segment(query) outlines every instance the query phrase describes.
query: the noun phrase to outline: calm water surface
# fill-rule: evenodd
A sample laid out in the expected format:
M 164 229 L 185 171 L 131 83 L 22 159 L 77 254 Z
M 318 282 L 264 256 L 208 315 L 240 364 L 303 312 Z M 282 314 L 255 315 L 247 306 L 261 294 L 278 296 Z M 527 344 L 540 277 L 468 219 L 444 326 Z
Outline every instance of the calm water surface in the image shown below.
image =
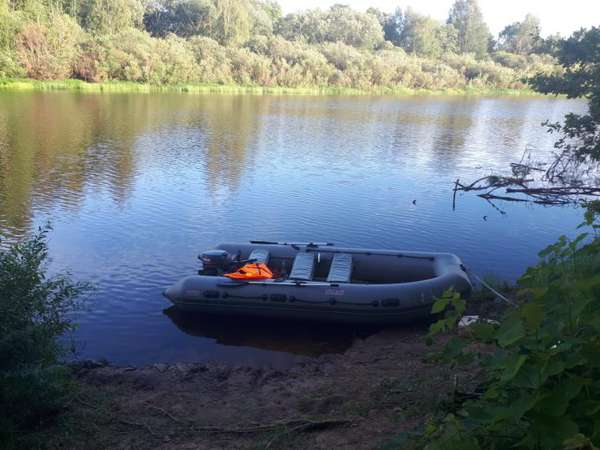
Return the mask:
M 163 288 L 195 270 L 197 253 L 225 240 L 270 239 L 333 241 L 341 245 L 456 252 L 475 272 L 513 280 L 536 259 L 536 252 L 564 233 L 572 233 L 582 216 L 577 209 L 500 204 L 506 215 L 471 194 L 458 199 L 457 210 L 452 211 L 452 185 L 455 179 L 471 180 L 519 159 L 527 145 L 535 146 L 538 156 L 549 155 L 553 138 L 539 124 L 546 119 L 559 120 L 566 112 L 584 110 L 584 103 L 557 99 L 521 99 L 257 96 L 157 94 L 0 93 L 0 232 L 14 238 L 51 219 L 54 228 L 50 242 L 53 270 L 70 269 L 77 279 L 95 282 L 96 288 L 79 320 L 80 357 L 89 358 L 105 357 L 117 363 L 138 364 L 162 361 L 219 361 L 229 363 L 286 366 L 300 359 L 347 348 L 355 337 L 370 331 L 305 324 L 281 325 L 247 319 L 221 319 L 181 316 L 171 309 L 160 294 Z

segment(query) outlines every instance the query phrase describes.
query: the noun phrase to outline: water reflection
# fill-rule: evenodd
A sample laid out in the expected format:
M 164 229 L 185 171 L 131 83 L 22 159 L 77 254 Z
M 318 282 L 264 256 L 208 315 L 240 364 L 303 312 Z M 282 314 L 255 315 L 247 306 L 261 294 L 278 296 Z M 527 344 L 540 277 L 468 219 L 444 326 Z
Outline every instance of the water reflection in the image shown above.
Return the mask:
M 435 125 L 431 133 L 432 137 L 430 155 L 431 153 L 431 163 L 435 165 L 439 170 L 450 165 L 454 165 L 456 160 L 460 155 L 465 146 L 465 140 L 474 124 L 478 113 L 478 108 L 474 107 L 468 107 L 467 100 L 453 102 L 448 102 L 441 105 L 438 112 L 439 120 Z
M 115 94 L 110 95 L 58 93 L 0 93 L 0 207 L 3 232 L 21 234 L 29 228 L 34 209 L 49 210 L 56 208 L 80 208 L 85 193 L 108 193 L 115 203 L 123 205 L 130 194 L 142 155 L 136 154 L 136 141 L 147 133 L 176 127 L 193 127 L 196 135 L 192 144 L 199 146 L 203 154 L 207 186 L 215 191 L 222 186 L 235 190 L 246 164 L 246 153 L 249 142 L 257 136 L 259 115 L 268 107 L 268 102 L 256 102 L 256 98 L 240 96 L 223 96 L 216 102 L 197 97 L 181 96 L 142 96 Z
M 211 338 L 215 340 L 217 344 L 225 346 L 248 347 L 264 350 L 291 353 L 297 355 L 315 357 L 325 354 L 341 353 L 348 349 L 356 339 L 364 339 L 381 329 L 377 327 L 359 326 L 346 326 L 338 324 L 309 323 L 303 322 L 265 320 L 267 319 L 230 316 L 216 316 L 178 311 L 175 307 L 170 307 L 163 312 L 183 332 L 191 336 Z
M 340 245 L 456 252 L 474 272 L 512 280 L 536 260 L 537 251 L 575 228 L 582 218 L 576 209 L 504 206 L 508 214 L 500 215 L 476 197 L 460 197 L 457 210 L 452 211 L 451 186 L 455 179 L 474 179 L 487 169 L 502 170 L 520 157 L 525 145 L 535 143 L 545 156 L 552 148 L 552 139 L 539 124 L 545 119 L 558 120 L 567 112 L 585 108 L 583 103 L 557 99 L 524 99 L 244 96 L 235 95 L 20 93 L 1 92 L 0 97 L 0 234 L 16 236 L 49 219 L 54 225 L 50 246 L 54 269 L 70 268 L 76 277 L 94 282 L 97 288 L 87 310 L 78 317 L 77 338 L 84 343 L 82 357 L 105 357 L 121 363 L 183 360 L 194 361 L 214 360 L 290 364 L 295 354 L 308 355 L 344 350 L 354 336 L 353 332 L 262 324 L 241 320 L 229 322 L 165 315 L 161 289 L 195 270 L 196 253 L 225 240 L 242 241 L 252 239 L 334 241 Z
M 86 186 L 96 189 L 106 189 L 117 202 L 123 202 L 131 185 L 135 162 L 131 150 L 137 134 L 148 124 L 143 101 L 129 101 L 124 96 L 87 96 L 68 94 L 14 94 L 2 93 L 0 97 L 0 123 L 6 124 L 0 138 L 3 157 L 0 205 L 6 228 L 15 232 L 22 232 L 29 227 L 33 209 L 80 208 Z
M 214 193 L 220 187 L 226 187 L 230 190 L 236 189 L 243 174 L 244 168 L 252 165 L 252 155 L 247 153 L 249 147 L 256 147 L 256 141 L 260 139 L 260 122 L 263 117 L 269 114 L 270 102 L 270 97 L 257 102 L 257 97 L 249 96 L 226 96 L 216 102 L 208 100 L 202 102 L 204 113 L 201 120 L 201 128 L 205 135 L 205 149 L 204 154 L 206 159 L 205 168 L 208 188 Z

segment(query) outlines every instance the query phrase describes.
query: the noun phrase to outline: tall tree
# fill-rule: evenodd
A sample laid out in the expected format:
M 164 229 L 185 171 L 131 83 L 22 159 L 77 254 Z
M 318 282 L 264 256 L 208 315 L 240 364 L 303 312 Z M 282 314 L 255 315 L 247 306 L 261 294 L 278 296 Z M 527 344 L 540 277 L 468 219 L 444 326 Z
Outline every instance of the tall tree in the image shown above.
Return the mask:
M 384 35 L 385 40 L 389 41 L 398 46 L 400 46 L 400 42 L 402 30 L 404 25 L 404 16 L 401 8 L 397 8 L 387 19 L 383 25 Z
M 213 37 L 222 44 L 226 45 L 231 44 L 238 44 L 246 41 L 249 37 L 252 24 L 250 11 L 251 5 L 248 0 L 216 0 L 216 21 L 213 33 Z
M 560 44 L 563 39 L 560 33 L 556 33 L 547 36 L 547 37 L 541 39 L 540 43 L 536 49 L 536 53 L 546 54 L 550 54 L 552 55 L 557 54 L 560 48 Z
M 138 27 L 142 25 L 143 21 L 144 8 L 141 0 L 87 0 L 82 7 L 81 13 L 83 26 L 87 29 L 99 34 L 113 34 L 130 27 Z
M 505 27 L 499 35 L 498 47 L 503 50 L 510 52 L 524 55 L 532 53 L 538 48 L 542 41 L 540 34 L 541 30 L 539 19 L 531 14 L 527 14 L 522 22 L 515 22 Z
M 373 15 L 356 11 L 345 5 L 336 4 L 331 7 L 327 13 L 326 20 L 329 25 L 327 40 L 332 42 L 341 41 L 354 47 L 373 48 L 383 41 L 383 31 L 377 19 Z
M 171 33 L 184 37 L 190 37 L 196 35 L 206 35 L 210 34 L 210 27 L 216 16 L 216 10 L 212 1 L 208 0 L 166 0 L 161 3 L 157 3 L 148 7 L 144 15 L 144 25 L 147 31 L 153 35 L 163 37 Z
M 370 13 L 363 13 L 355 11 L 345 5 L 333 5 L 329 10 L 325 11 L 318 9 L 289 14 L 280 21 L 278 31 L 284 38 L 292 40 L 303 40 L 309 43 L 340 42 L 356 47 L 372 49 L 383 41 L 383 30 L 376 16 Z
M 251 37 L 258 36 L 269 36 L 273 34 L 274 22 L 278 21 L 281 15 L 281 9 L 278 4 L 271 1 L 253 0 L 251 9 L 250 10 L 252 26 L 251 33 Z
M 389 17 L 389 14 L 377 8 L 373 7 L 369 7 L 366 11 L 366 13 L 371 15 L 375 17 L 378 21 L 383 28 L 385 24 Z
M 282 16 L 282 9 L 279 3 L 275 0 L 258 0 L 254 3 L 256 3 L 257 7 L 267 13 L 273 23 L 279 20 Z
M 453 25 L 445 24 L 437 28 L 436 33 L 438 39 L 440 43 L 441 51 L 443 53 L 458 53 L 458 33 L 456 29 Z
M 416 12 L 409 7 L 404 13 L 403 26 L 400 35 L 400 46 L 408 52 L 426 56 L 439 56 L 442 51 L 442 46 L 439 37 L 439 30 L 441 26 L 439 23 L 430 17 L 422 15 Z
M 461 53 L 474 53 L 480 57 L 488 53 L 488 45 L 490 38 L 490 34 L 489 29 L 484 20 L 480 9 L 477 0 L 456 0 L 450 11 L 447 23 L 453 25 L 457 31 L 458 48 Z

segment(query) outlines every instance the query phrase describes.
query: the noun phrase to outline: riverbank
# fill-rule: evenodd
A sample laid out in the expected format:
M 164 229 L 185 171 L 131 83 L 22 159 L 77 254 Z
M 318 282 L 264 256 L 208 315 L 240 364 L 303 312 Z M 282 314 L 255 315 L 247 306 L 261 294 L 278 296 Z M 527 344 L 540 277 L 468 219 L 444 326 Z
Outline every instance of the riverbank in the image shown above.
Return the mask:
M 213 364 L 156 364 L 142 368 L 110 366 L 99 363 L 81 363 L 74 368 L 80 388 L 57 423 L 32 438 L 36 442 L 45 442 L 50 448 L 123 449 L 127 448 L 192 449 L 234 448 L 239 449 L 329 449 L 333 448 L 364 449 L 402 448 L 401 443 L 423 429 L 428 420 L 442 412 L 456 390 L 467 391 L 473 388 L 476 374 L 463 369 L 459 371 L 427 362 L 427 355 L 440 347 L 441 341 L 432 347 L 425 346 L 426 326 L 385 330 L 355 343 L 348 351 L 339 355 L 325 355 L 287 370 L 235 367 Z
M 168 92 L 202 94 L 211 93 L 234 94 L 271 95 L 343 95 L 352 96 L 375 95 L 408 96 L 422 95 L 435 96 L 479 96 L 483 97 L 516 96 L 532 97 L 542 95 L 529 89 L 469 88 L 463 89 L 452 89 L 438 90 L 399 88 L 377 88 L 366 90 L 328 86 L 318 87 L 291 87 L 242 85 L 202 84 L 168 85 L 159 85 L 129 82 L 114 81 L 98 83 L 91 83 L 79 80 L 0 79 L 0 91 L 65 91 L 99 93 L 147 93 Z

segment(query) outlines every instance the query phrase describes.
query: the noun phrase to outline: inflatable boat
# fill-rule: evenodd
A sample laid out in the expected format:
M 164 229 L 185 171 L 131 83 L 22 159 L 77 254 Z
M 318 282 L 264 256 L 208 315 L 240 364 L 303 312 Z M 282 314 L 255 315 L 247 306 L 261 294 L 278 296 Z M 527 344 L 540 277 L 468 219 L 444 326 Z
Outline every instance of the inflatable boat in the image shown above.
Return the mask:
M 200 255 L 202 266 L 197 275 L 186 277 L 164 291 L 164 295 L 180 310 L 231 315 L 249 315 L 266 317 L 359 323 L 400 323 L 429 317 L 433 300 L 451 288 L 463 295 L 468 295 L 471 290 L 471 282 L 459 258 L 453 254 L 337 247 L 330 243 L 310 243 L 251 241 L 246 244 L 223 244 Z M 267 275 L 260 275 L 262 269 Z

